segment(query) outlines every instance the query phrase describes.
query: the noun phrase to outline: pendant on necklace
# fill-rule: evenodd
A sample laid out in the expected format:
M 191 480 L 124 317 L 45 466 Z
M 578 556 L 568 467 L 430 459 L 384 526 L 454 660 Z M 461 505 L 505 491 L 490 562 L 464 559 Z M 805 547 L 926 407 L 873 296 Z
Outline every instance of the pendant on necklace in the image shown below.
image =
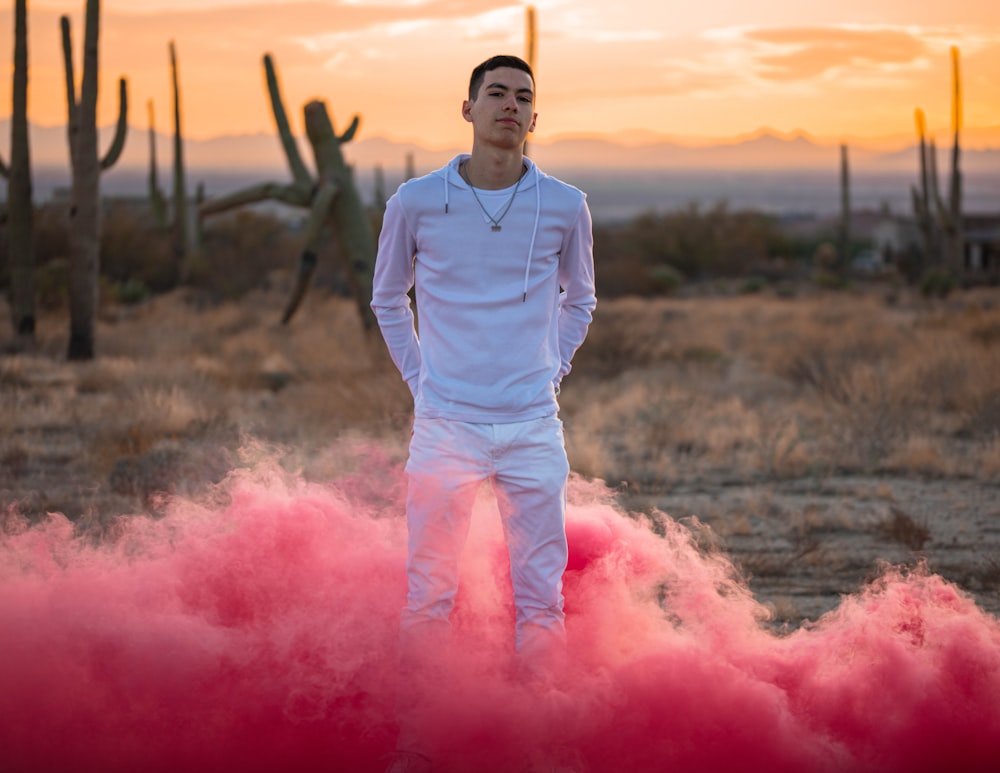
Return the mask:
M 501 227 L 499 224 L 495 224 L 490 227 L 493 232 L 497 232 L 501 231 Z

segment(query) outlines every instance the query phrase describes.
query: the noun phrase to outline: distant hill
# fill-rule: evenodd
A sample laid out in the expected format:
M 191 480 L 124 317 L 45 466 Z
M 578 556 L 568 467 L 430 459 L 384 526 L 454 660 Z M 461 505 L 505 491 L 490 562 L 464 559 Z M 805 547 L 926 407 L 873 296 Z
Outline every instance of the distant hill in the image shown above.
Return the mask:
M 748 136 L 707 143 L 693 139 L 674 139 L 643 132 L 587 137 L 566 136 L 531 142 L 531 155 L 548 169 L 614 170 L 702 170 L 747 169 L 822 170 L 839 167 L 839 142 L 816 139 L 801 131 L 785 135 L 767 128 Z M 287 167 L 277 134 L 257 133 L 185 141 L 185 162 L 190 169 L 241 171 L 282 172 Z M 465 148 L 430 150 L 414 144 L 397 143 L 379 137 L 365 138 L 362 132 L 358 139 L 346 146 L 345 153 L 356 167 L 402 169 L 407 155 L 412 153 L 419 172 L 435 168 Z M 887 172 L 913 170 L 917 162 L 915 143 L 905 144 L 896 138 L 894 147 L 886 148 L 887 141 L 872 141 L 873 148 L 861 141 L 849 142 L 851 169 Z M 33 163 L 36 168 L 64 168 L 69 164 L 65 128 L 32 126 L 30 132 Z M 979 149 L 962 151 L 966 170 L 1000 171 L 1000 127 L 968 130 L 966 134 L 979 139 Z M 148 168 L 148 131 L 132 127 L 118 169 L 144 170 Z M 162 174 L 169 172 L 172 159 L 172 138 L 167 134 L 157 134 L 158 164 Z M 0 120 L 0 148 L 7 149 L 10 120 Z M 299 139 L 300 151 L 308 165 L 312 159 L 307 141 Z M 939 149 L 942 170 L 947 159 L 948 142 L 943 137 Z M 102 130 L 102 149 L 110 140 L 111 127 Z M 983 148 L 982 139 L 996 138 L 996 146 Z
M 676 138 L 641 130 L 606 136 L 560 136 L 531 142 L 530 154 L 547 171 L 555 173 L 587 191 L 595 218 L 623 218 L 648 209 L 667 210 L 697 202 L 707 206 L 724 200 L 731 205 L 784 213 L 833 213 L 839 206 L 839 142 L 812 137 L 804 132 L 784 133 L 764 128 L 750 135 L 715 141 L 698 138 Z M 257 133 L 185 141 L 185 159 L 190 190 L 202 182 L 211 197 L 256 183 L 291 179 L 277 134 Z M 856 208 L 890 206 L 898 212 L 910 211 L 910 186 L 917 177 L 917 152 L 913 143 L 899 137 L 849 142 L 853 203 Z M 365 200 L 373 196 L 375 166 L 382 166 L 390 193 L 402 180 L 407 157 L 411 154 L 418 175 L 438 167 L 466 148 L 431 149 L 377 137 L 365 138 L 362 131 L 358 139 L 345 146 L 345 155 L 355 168 L 355 178 Z M 974 210 L 995 211 L 1000 205 L 1000 127 L 966 131 L 979 148 L 962 150 L 967 207 Z M 70 182 L 65 128 L 33 126 L 30 133 L 36 200 L 44 201 Z M 109 195 L 146 195 L 149 146 L 148 130 L 132 127 L 120 162 L 102 177 L 102 190 Z M 159 134 L 156 141 L 160 187 L 169 194 L 172 178 L 172 136 Z M 0 155 L 6 156 L 9 148 L 9 119 L 0 121 Z M 939 148 L 939 172 L 945 181 L 950 150 L 945 141 Z M 308 167 L 313 165 L 311 148 L 300 138 L 298 147 Z M 101 130 L 101 150 L 110 145 L 111 127 Z M 6 198 L 6 186 L 0 184 L 0 199 Z

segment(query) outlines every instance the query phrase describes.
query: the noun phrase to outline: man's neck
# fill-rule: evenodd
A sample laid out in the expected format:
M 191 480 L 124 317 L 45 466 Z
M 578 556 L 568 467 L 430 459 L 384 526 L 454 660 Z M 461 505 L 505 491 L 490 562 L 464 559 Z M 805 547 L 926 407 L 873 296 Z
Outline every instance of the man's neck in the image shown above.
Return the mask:
M 498 190 L 514 185 L 524 172 L 524 161 L 521 149 L 506 151 L 478 149 L 474 147 L 470 157 L 464 163 L 464 173 L 467 181 L 476 188 Z

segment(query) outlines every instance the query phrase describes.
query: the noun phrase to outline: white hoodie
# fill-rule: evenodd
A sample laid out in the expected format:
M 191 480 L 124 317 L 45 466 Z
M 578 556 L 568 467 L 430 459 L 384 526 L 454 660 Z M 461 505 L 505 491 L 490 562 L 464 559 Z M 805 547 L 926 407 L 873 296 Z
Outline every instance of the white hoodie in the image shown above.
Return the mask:
M 469 156 L 461 154 L 440 170 L 404 183 L 388 202 L 379 241 L 371 305 L 392 358 L 414 396 L 416 416 L 480 423 L 503 423 L 525 421 L 555 414 L 558 384 L 569 371 L 572 356 L 584 340 L 596 304 L 592 250 L 592 222 L 583 192 L 541 172 L 530 159 L 523 160 L 527 168 L 498 232 L 491 231 L 491 223 L 457 168 Z M 483 206 L 498 219 L 516 188 L 495 191 L 475 189 Z M 415 285 L 419 323 L 419 335 L 407 293 Z

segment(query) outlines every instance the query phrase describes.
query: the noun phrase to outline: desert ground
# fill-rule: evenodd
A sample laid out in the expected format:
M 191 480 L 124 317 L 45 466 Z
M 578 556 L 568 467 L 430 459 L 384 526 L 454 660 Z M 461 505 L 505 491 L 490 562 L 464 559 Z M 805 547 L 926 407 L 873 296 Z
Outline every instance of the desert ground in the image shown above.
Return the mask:
M 961 290 L 944 299 L 925 299 L 905 287 L 875 284 L 836 291 L 807 287 L 742 294 L 718 285 L 663 299 L 604 299 L 562 391 L 562 411 L 573 474 L 606 482 L 621 509 L 637 514 L 659 511 L 690 526 L 703 549 L 730 557 L 756 598 L 769 608 L 774 629 L 793 630 L 816 619 L 892 565 L 939 574 L 972 595 L 982 610 L 1000 613 L 1000 289 Z M 64 312 L 43 313 L 34 352 L 0 355 L 0 505 L 8 512 L 39 520 L 52 511 L 67 515 L 81 532 L 102 534 L 122 515 L 157 512 L 165 495 L 193 497 L 253 456 L 272 455 L 310 480 L 322 482 L 371 467 L 371 491 L 378 494 L 381 471 L 403 465 L 411 403 L 376 334 L 362 330 L 353 301 L 316 289 L 288 326 L 278 322 L 288 289 L 280 278 L 236 302 L 217 303 L 184 288 L 135 305 L 102 307 L 94 362 L 70 363 L 63 357 L 68 326 Z

